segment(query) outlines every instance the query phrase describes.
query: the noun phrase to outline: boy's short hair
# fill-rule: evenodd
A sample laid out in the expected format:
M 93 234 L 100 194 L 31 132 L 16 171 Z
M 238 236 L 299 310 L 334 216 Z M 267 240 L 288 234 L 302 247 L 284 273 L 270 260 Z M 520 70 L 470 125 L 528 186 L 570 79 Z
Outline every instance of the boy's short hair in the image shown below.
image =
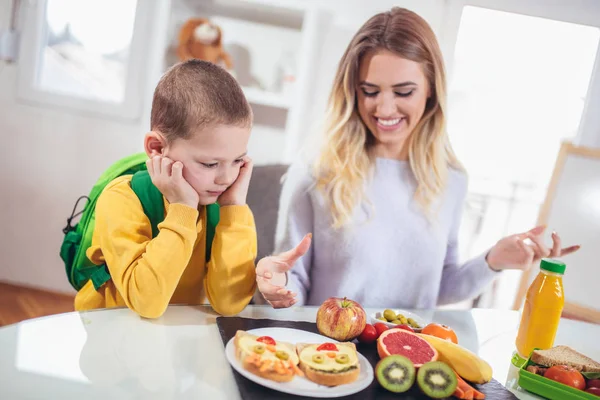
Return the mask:
M 251 108 L 240 86 L 230 73 L 215 64 L 197 59 L 193 59 L 173 65 L 161 78 L 154 92 L 151 114 L 151 129 L 162 133 L 168 142 L 172 141 L 178 138 L 188 138 L 196 131 L 208 125 L 219 124 L 251 127 L 253 116 Z

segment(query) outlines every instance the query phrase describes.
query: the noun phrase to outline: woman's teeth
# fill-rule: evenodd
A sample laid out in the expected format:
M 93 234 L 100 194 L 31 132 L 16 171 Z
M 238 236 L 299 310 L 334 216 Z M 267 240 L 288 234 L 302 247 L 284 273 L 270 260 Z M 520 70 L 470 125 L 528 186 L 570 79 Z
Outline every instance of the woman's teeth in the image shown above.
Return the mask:
M 384 126 L 392 126 L 398 124 L 401 120 L 401 118 L 391 119 L 382 119 L 378 118 L 377 120 L 379 124 L 383 125 Z

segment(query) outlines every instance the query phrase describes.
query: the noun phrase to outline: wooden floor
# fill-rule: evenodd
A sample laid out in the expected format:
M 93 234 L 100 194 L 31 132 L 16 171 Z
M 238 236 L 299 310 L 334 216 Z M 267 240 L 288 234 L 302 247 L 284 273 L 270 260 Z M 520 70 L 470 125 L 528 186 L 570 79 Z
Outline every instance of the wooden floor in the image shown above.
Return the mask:
M 37 289 L 29 288 L 0 282 L 0 326 L 8 325 L 32 318 L 72 311 L 74 310 L 73 305 L 74 297 L 68 295 L 49 292 Z

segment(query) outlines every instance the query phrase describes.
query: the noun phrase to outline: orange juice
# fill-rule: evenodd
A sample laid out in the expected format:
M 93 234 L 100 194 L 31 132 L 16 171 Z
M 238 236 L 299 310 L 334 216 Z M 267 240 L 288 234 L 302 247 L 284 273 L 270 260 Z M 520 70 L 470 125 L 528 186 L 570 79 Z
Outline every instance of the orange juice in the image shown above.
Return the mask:
M 528 358 L 533 348 L 547 349 L 553 347 L 556 334 L 564 305 L 564 294 L 562 278 L 567 266 L 560 261 L 549 259 L 542 259 L 539 273 L 530 286 L 527 293 L 518 334 L 516 340 L 517 351 L 522 358 Z

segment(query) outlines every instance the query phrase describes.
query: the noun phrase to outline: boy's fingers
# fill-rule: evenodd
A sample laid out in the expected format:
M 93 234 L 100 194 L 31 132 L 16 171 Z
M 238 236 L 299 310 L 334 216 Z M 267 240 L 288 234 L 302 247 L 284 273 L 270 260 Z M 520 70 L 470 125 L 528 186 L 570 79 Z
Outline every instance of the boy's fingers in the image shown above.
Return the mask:
M 251 158 L 247 156 L 246 155 L 243 159 L 244 163 L 242 168 L 247 170 L 250 172 L 252 171 L 253 167 L 253 162 Z
M 240 172 L 237 180 L 240 181 L 249 181 L 250 178 L 252 173 L 253 168 L 253 164 L 249 157 L 247 162 L 245 157 L 244 160 L 244 165 L 240 168 Z
M 173 162 L 172 160 L 166 157 L 163 157 L 161 161 L 161 173 L 167 175 L 165 176 L 170 176 Z
M 160 175 L 161 171 L 161 156 L 154 156 L 152 159 L 153 168 L 153 172 L 157 175 Z
M 150 158 L 146 160 L 146 165 L 149 175 L 152 177 L 154 173 L 153 162 L 151 158 Z
M 182 174 L 183 164 L 180 162 L 174 162 L 172 166 L 171 171 L 171 175 L 173 179 L 177 182 L 178 182 L 183 179 Z

